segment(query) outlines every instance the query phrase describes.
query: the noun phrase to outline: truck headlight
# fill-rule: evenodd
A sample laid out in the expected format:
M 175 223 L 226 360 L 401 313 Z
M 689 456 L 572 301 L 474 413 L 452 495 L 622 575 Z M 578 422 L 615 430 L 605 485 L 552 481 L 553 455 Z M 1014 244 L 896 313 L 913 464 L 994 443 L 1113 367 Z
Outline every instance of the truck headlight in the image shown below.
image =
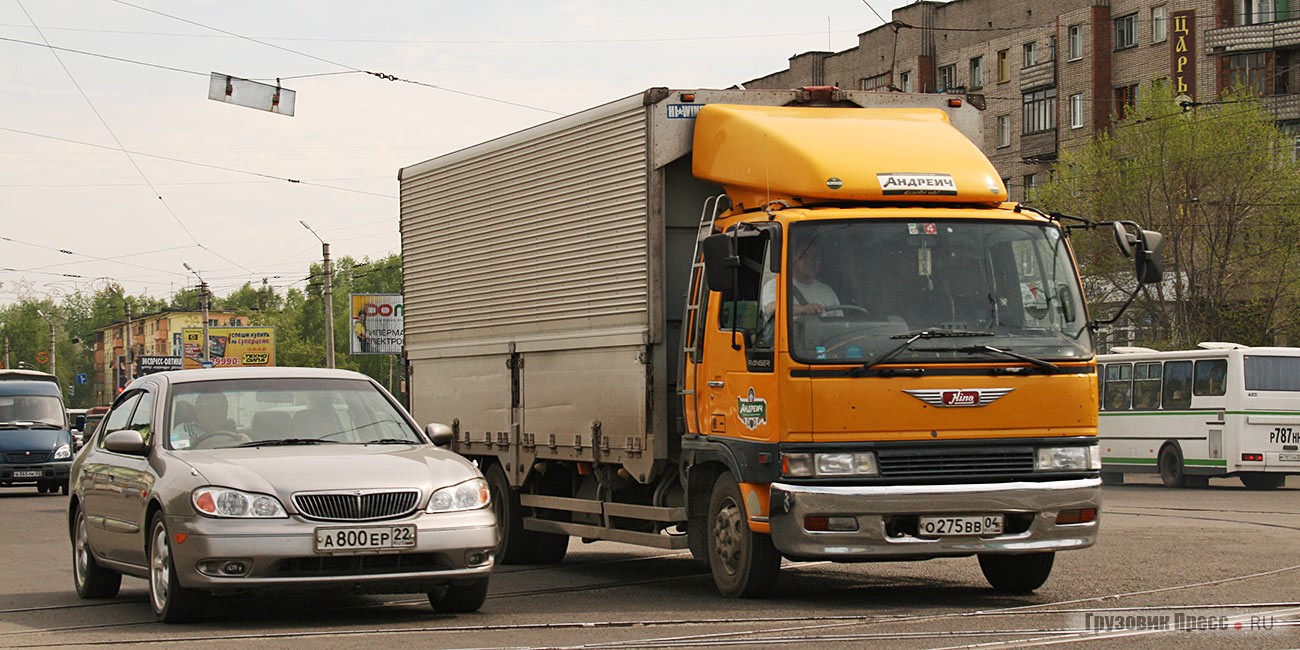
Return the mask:
M 875 452 L 861 452 L 801 453 L 782 453 L 782 475 L 793 477 L 836 477 L 879 476 Z
M 1102 469 L 1098 445 L 1087 446 L 1051 447 L 1037 448 L 1036 471 L 1094 471 Z
M 202 487 L 192 492 L 192 502 L 196 510 L 201 514 L 212 517 L 225 518 L 283 518 L 287 515 L 280 502 L 273 496 L 217 487 Z
M 480 478 L 476 478 L 456 485 L 440 489 L 434 492 L 430 499 L 426 512 L 431 513 L 470 510 L 483 508 L 489 505 L 490 501 L 489 491 L 486 481 Z
M 62 460 L 71 458 L 71 446 L 66 444 L 62 445 L 54 452 L 53 457 L 54 460 Z

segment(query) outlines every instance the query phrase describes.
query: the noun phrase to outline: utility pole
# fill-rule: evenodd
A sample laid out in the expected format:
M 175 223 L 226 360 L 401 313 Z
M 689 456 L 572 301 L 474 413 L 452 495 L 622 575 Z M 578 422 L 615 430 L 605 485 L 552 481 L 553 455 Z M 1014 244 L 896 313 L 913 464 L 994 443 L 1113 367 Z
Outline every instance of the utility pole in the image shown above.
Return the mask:
M 10 368 L 10 364 L 9 360 L 10 352 L 9 339 L 5 322 L 0 322 L 0 329 L 4 329 L 4 356 L 3 360 L 4 362 L 3 367 L 6 369 Z
M 37 314 L 46 321 L 49 326 L 50 338 L 50 349 L 49 353 L 50 367 L 50 375 L 57 375 L 56 358 L 55 352 L 56 336 L 55 326 L 53 320 L 42 311 L 38 309 Z
M 201 359 L 204 367 L 208 367 L 210 360 L 209 331 L 209 302 L 208 285 L 196 271 L 186 263 L 182 265 L 200 280 L 200 287 L 202 311 L 202 328 Z
M 326 368 L 335 368 L 335 362 L 332 287 L 332 269 L 328 244 L 303 220 L 299 220 L 301 224 L 313 234 L 322 244 L 324 272 L 324 288 L 323 293 L 325 320 L 326 358 Z
M 123 294 L 125 315 L 124 338 L 124 347 L 126 370 L 128 382 L 134 378 L 133 359 L 131 336 L 131 306 Z

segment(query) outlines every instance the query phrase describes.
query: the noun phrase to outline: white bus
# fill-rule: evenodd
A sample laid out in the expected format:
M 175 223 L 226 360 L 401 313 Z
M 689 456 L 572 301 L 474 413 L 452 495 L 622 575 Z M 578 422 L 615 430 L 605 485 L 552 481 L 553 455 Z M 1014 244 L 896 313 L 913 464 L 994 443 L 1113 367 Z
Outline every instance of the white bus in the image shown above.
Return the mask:
M 1100 409 L 1099 428 L 1103 482 L 1122 483 L 1124 472 L 1159 473 L 1166 487 L 1205 486 L 1211 476 L 1237 476 L 1250 489 L 1282 488 L 1288 474 L 1300 474 L 1300 347 L 1249 347 L 1227 343 L 1202 343 L 1198 350 L 1161 352 L 1142 348 L 1120 348 L 1098 357 Z

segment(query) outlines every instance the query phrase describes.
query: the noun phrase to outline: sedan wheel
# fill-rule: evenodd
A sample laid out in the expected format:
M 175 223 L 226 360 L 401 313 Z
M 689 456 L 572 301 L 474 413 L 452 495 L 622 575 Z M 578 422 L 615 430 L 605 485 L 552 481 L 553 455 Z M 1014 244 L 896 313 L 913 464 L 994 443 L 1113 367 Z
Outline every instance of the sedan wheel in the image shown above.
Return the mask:
M 148 553 L 150 568 L 149 584 L 151 605 L 155 615 L 160 621 L 171 623 L 191 621 L 202 616 L 206 601 L 206 593 L 182 587 L 179 583 L 164 517 L 161 511 L 155 513 L 151 521 Z
M 120 573 L 100 567 L 91 552 L 87 535 L 84 513 L 78 508 L 75 515 L 73 535 L 74 585 L 79 597 L 85 599 L 113 598 L 119 591 L 122 577 Z
M 446 613 L 465 613 L 477 611 L 481 608 L 487 596 L 489 584 L 489 577 L 484 577 L 465 584 L 452 584 L 437 588 L 433 591 L 429 592 L 428 597 L 431 605 L 436 611 Z

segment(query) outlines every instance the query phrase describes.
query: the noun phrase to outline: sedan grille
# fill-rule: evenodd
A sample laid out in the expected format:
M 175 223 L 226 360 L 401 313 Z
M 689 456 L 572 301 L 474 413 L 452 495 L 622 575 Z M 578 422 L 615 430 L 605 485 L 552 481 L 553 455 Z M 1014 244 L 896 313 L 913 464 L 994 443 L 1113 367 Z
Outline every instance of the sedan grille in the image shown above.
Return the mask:
M 899 449 L 879 452 L 879 467 L 881 476 L 887 478 L 936 478 L 1026 475 L 1034 473 L 1036 453 L 1032 448 L 950 449 L 943 450 Z
M 313 519 L 335 521 L 366 521 L 401 517 L 416 510 L 420 495 L 420 490 L 383 490 L 381 491 L 353 491 L 298 493 L 293 495 L 293 501 L 302 516 Z

